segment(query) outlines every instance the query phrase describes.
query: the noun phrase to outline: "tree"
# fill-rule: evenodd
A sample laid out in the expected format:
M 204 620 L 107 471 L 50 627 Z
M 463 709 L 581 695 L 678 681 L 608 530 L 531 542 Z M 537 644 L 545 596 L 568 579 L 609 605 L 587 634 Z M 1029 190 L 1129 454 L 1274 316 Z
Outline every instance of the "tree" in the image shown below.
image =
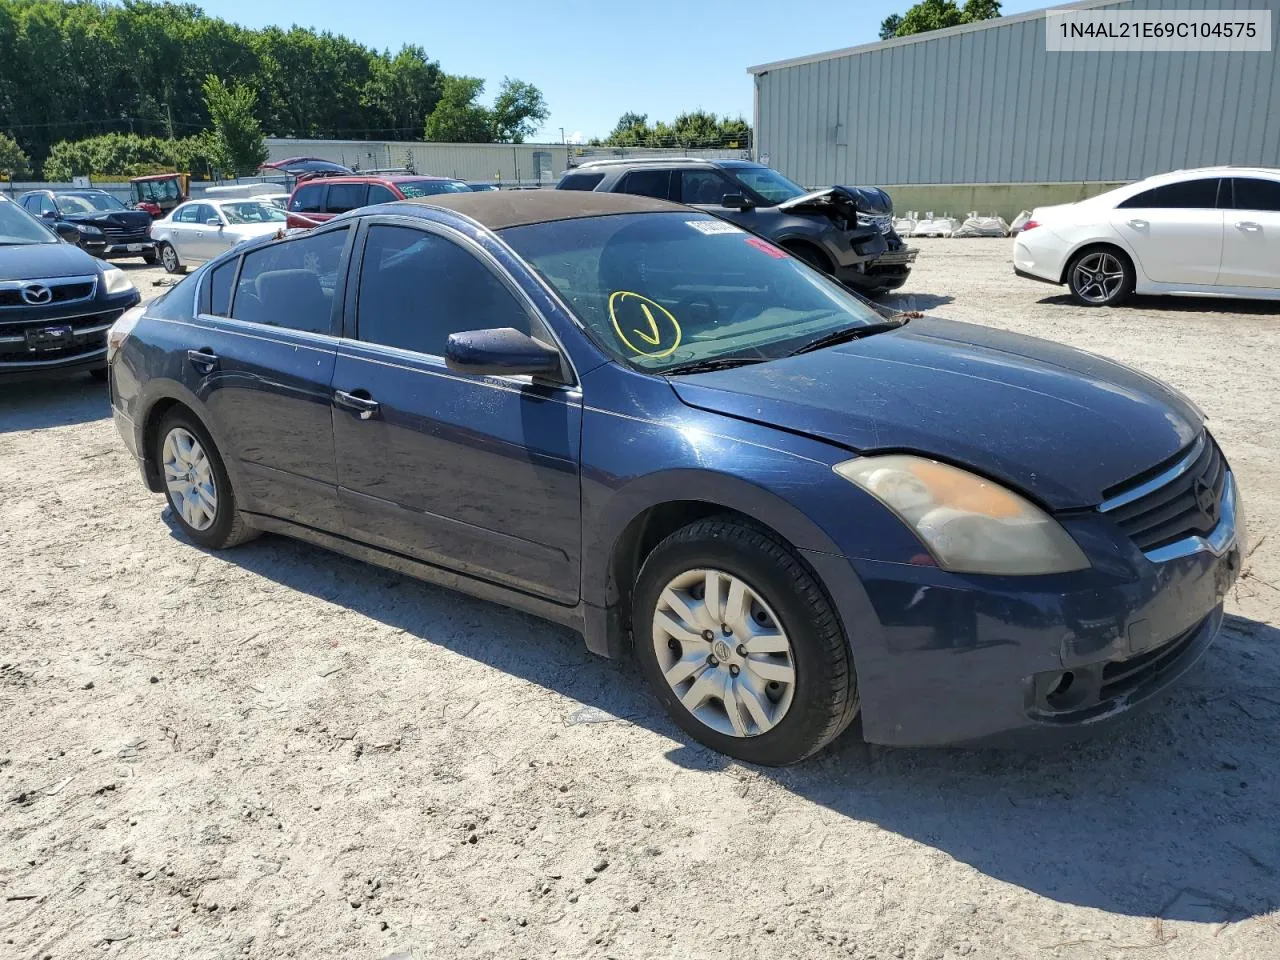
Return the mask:
M 426 121 L 423 137 L 429 141 L 454 142 L 493 142 L 490 112 L 477 102 L 484 89 L 484 81 L 478 78 L 461 76 L 450 76 L 444 80 L 440 99 Z
M 385 117 L 390 126 L 387 132 L 401 136 L 416 134 L 423 130 L 426 121 L 440 100 L 444 75 L 438 63 L 429 59 L 423 47 L 406 45 L 393 59 L 387 54 L 372 60 L 369 80 L 365 83 L 361 96 L 361 105 Z
M 953 0 L 922 0 L 902 15 L 896 27 L 895 36 L 902 37 L 999 17 L 1001 4 L 998 0 L 966 0 L 962 8 Z M 881 27 L 882 37 L 889 24 L 892 17 L 885 20 Z
M 29 159 L 14 138 L 5 133 L 0 132 L 0 176 L 5 176 L 13 179 L 25 175 L 29 168 Z
M 259 98 L 254 89 L 241 82 L 229 86 L 220 78 L 211 74 L 206 77 L 203 86 L 206 107 L 212 123 L 218 159 L 223 167 L 236 176 L 254 174 L 268 156 L 263 133 L 254 112 Z
M 903 18 L 900 14 L 891 14 L 883 20 L 880 26 L 879 36 L 880 40 L 887 40 L 896 37 L 901 26 Z
M 61 141 L 53 146 L 44 164 L 44 176 L 48 181 L 65 182 L 78 175 L 105 177 L 129 177 L 174 170 L 188 171 L 199 176 L 209 176 L 217 165 L 214 159 L 217 148 L 212 134 L 204 133 L 192 137 L 172 140 L 128 134 L 114 133 L 75 141 Z
M 493 139 L 499 142 L 523 143 L 527 137 L 532 136 L 548 118 L 550 113 L 542 93 L 538 88 L 526 82 L 505 77 L 491 112 L 491 125 L 493 132 Z
M 714 114 L 699 110 L 681 114 L 670 123 L 659 121 L 651 127 L 648 122 L 648 115 L 631 112 L 623 114 L 608 137 L 603 141 L 603 145 L 616 146 L 682 147 L 691 148 L 724 147 L 732 149 L 747 149 L 750 145 L 751 130 L 744 118 L 718 117 Z
M 621 116 L 614 128 L 605 141 L 610 144 L 623 146 L 643 144 L 651 135 L 651 131 L 648 125 L 648 115 L 628 111 Z

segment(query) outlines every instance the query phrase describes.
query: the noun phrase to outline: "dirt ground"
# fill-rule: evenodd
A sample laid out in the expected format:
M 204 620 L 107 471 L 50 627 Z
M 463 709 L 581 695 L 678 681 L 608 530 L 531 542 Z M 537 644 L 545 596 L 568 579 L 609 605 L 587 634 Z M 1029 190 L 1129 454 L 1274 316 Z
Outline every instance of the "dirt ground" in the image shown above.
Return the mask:
M 1255 551 L 1229 605 L 1227 627 L 1201 667 L 1161 706 L 1115 737 L 1044 755 L 867 748 L 852 731 L 813 761 L 784 771 L 744 767 L 687 741 L 642 689 L 633 665 L 595 659 L 569 631 L 274 536 L 218 556 L 184 543 L 139 479 L 113 428 L 103 387 L 89 379 L 0 390 L 0 958 L 546 958 L 1063 958 L 1280 958 L 1280 328 L 1278 305 L 1181 300 L 1090 312 L 1070 305 L 1060 290 L 1013 277 L 1008 240 L 923 241 L 919 266 L 900 301 L 945 316 L 1042 335 L 1120 359 L 1173 383 L 1202 407 L 1241 480 Z M 155 271 L 136 272 L 146 294 Z

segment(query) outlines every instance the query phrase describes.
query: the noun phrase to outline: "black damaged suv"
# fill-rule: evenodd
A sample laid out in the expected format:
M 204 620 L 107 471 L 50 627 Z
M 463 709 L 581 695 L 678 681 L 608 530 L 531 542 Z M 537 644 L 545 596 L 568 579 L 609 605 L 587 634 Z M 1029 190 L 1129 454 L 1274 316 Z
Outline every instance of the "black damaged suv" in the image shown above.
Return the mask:
M 769 240 L 844 284 L 872 297 L 904 285 L 918 252 L 905 244 L 892 228 L 892 203 L 888 194 L 878 188 L 836 186 L 809 192 L 767 166 L 741 159 L 660 158 L 589 160 L 569 170 L 556 185 L 560 189 L 632 193 L 692 205 L 730 221 Z
M 0 195 L 0 384 L 13 380 L 86 371 L 101 379 L 106 377 L 107 330 L 123 311 L 139 303 L 140 294 L 124 271 L 114 265 L 103 263 L 73 244 L 64 242 L 49 228 L 6 197 Z

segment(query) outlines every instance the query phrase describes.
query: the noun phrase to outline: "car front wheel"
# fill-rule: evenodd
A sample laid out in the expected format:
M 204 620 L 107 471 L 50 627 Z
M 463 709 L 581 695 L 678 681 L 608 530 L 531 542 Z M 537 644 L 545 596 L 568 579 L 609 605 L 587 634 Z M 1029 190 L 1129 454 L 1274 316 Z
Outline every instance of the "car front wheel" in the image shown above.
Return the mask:
M 162 476 L 167 500 L 177 522 L 188 538 L 201 545 L 213 549 L 222 549 L 233 546 L 252 538 L 257 533 L 246 524 L 238 509 L 230 481 L 219 453 L 204 427 L 186 410 L 176 410 L 166 415 L 158 430 L 154 455 Z
M 672 719 L 693 738 L 723 753 L 750 762 L 775 766 L 798 762 L 822 748 L 845 729 L 857 713 L 858 700 L 851 654 L 838 618 L 821 586 L 788 546 L 767 531 L 735 517 L 718 517 L 696 522 L 665 538 L 644 562 L 634 593 L 633 626 L 637 656 L 649 683 Z
M 1116 250 L 1105 248 L 1092 248 L 1082 251 L 1073 258 L 1067 270 L 1067 282 L 1073 298 L 1080 305 L 1094 307 L 1118 305 L 1126 300 L 1133 291 L 1135 280 L 1134 270 L 1127 257 Z
M 162 265 L 166 272 L 172 274 L 177 274 L 185 272 L 185 268 L 181 264 L 175 249 L 169 243 L 162 243 L 159 248 L 159 258 Z

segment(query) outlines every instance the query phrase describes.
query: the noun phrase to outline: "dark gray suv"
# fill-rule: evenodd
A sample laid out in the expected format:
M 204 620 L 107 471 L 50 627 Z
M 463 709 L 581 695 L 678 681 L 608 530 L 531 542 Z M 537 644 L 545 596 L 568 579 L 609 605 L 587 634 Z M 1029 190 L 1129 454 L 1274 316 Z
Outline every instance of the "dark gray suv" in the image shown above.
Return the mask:
M 559 189 L 631 193 L 693 205 L 728 220 L 771 241 L 843 283 L 867 295 L 877 295 L 903 286 L 918 252 L 907 246 L 892 228 L 892 203 L 888 194 L 878 188 L 836 186 L 809 192 L 767 166 L 742 159 L 661 158 L 589 160 L 566 172 L 558 184 Z

